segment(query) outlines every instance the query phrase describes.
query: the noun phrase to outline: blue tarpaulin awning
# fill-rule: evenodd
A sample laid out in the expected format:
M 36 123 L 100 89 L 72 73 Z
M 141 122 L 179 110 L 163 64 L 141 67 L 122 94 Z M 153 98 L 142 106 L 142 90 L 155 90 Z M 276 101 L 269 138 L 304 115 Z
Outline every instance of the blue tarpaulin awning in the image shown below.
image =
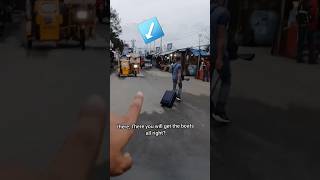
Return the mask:
M 190 49 L 191 53 L 195 56 L 199 56 L 199 54 L 202 56 L 209 56 L 209 53 L 203 50 L 198 51 L 200 50 L 198 49 Z

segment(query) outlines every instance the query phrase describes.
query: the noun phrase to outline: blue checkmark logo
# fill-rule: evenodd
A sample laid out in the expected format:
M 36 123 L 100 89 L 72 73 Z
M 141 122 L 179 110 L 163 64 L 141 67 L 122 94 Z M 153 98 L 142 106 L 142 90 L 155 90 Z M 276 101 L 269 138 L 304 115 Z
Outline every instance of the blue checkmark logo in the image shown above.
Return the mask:
M 152 18 L 147 20 L 139 24 L 138 27 L 140 33 L 145 43 L 148 44 L 164 36 L 164 33 L 160 24 L 157 18 L 155 17 Z

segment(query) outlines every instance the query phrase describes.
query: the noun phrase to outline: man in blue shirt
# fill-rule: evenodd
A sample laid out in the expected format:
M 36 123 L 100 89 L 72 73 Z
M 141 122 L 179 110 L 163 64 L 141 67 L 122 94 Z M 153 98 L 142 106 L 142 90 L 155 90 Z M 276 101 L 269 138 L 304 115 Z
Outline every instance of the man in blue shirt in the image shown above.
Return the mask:
M 172 68 L 172 72 L 173 88 L 173 92 L 174 90 L 177 94 L 177 100 L 180 101 L 181 101 L 182 87 L 182 70 L 181 61 L 179 57 L 176 57 L 176 61 L 175 64 L 173 64 L 171 68 Z M 177 84 L 179 88 L 177 91 Z
M 211 11 L 210 13 L 211 17 L 210 21 L 211 29 L 210 33 L 212 37 L 211 42 L 213 63 L 215 63 L 215 66 L 211 66 L 211 80 L 216 79 L 213 77 L 215 69 L 218 72 L 221 80 L 221 87 L 219 92 L 218 99 L 214 103 L 211 96 L 211 114 L 214 120 L 223 123 L 229 123 L 231 122 L 227 116 L 226 111 L 227 99 L 228 101 L 231 85 L 231 74 L 230 59 L 228 56 L 227 48 L 228 36 L 227 38 L 228 31 L 228 27 L 230 20 L 230 13 L 226 7 L 225 9 L 225 0 L 211 0 L 212 5 L 211 6 Z M 212 81 L 210 85 L 215 85 Z M 213 96 L 213 93 L 210 95 Z

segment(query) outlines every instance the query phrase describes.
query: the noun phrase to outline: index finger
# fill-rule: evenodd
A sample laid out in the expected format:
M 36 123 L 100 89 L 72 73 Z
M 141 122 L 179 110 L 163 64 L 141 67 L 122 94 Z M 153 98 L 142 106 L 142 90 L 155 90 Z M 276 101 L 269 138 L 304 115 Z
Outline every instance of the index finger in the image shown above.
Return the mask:
M 139 91 L 134 98 L 134 99 L 131 105 L 130 105 L 128 113 L 125 116 L 125 120 L 128 125 L 131 125 L 136 123 L 140 114 L 142 107 L 144 99 L 144 97 L 143 93 Z
M 49 170 L 49 174 L 57 179 L 65 180 L 72 180 L 74 179 L 79 180 L 86 179 L 90 173 L 95 162 L 98 156 L 99 151 L 101 146 L 104 128 L 104 119 L 106 114 L 105 109 L 106 108 L 103 99 L 97 96 L 92 96 L 80 112 L 79 123 L 72 133 L 69 135 L 64 144 L 51 164 Z

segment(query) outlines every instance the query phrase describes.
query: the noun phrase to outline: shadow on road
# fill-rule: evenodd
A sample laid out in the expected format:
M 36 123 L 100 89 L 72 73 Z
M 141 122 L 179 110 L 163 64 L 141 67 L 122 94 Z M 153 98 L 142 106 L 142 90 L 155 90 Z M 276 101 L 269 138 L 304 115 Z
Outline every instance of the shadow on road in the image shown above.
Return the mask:
M 254 100 L 243 99 L 239 98 L 231 98 L 229 105 L 229 111 L 233 124 L 230 126 L 221 127 L 217 126 L 211 131 L 214 142 L 213 147 L 213 177 L 216 179 L 243 179 L 247 180 L 266 179 L 319 179 L 320 176 L 316 170 L 320 168 L 320 164 L 319 147 L 320 137 L 316 135 L 320 127 L 320 122 L 318 118 L 319 110 L 313 109 L 308 109 L 295 104 L 289 104 L 288 108 L 284 109 L 270 106 Z

